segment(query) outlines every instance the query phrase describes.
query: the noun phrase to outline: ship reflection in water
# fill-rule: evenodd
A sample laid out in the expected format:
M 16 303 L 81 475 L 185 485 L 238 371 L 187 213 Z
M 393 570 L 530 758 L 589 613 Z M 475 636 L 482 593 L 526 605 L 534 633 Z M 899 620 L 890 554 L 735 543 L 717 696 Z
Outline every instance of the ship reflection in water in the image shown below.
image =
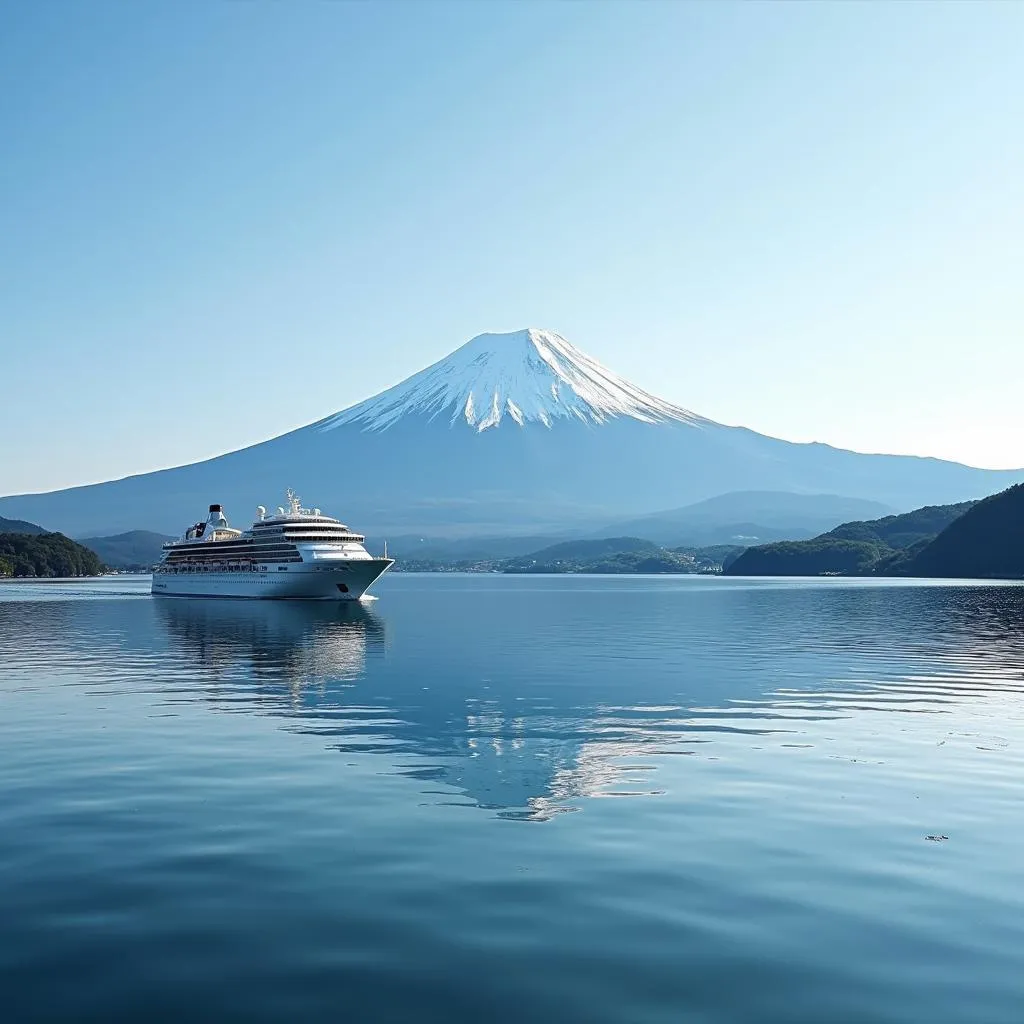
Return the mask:
M 347 683 L 364 675 L 368 651 L 382 652 L 384 641 L 384 623 L 360 602 L 257 601 L 234 599 L 181 599 L 154 601 L 157 614 L 171 640 L 175 651 L 209 670 L 212 678 L 250 679 L 255 683 L 265 683 L 272 689 L 265 695 L 272 702 L 275 687 L 301 702 L 305 689 L 325 691 L 329 683 Z

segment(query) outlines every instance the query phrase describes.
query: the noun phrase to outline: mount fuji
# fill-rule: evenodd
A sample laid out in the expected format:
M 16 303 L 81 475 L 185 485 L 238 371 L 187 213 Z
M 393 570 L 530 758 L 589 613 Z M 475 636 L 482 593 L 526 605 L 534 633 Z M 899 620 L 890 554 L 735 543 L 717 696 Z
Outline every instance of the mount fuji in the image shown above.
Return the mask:
M 979 498 L 1024 479 L 1024 471 L 990 471 L 929 458 L 860 454 L 819 443 L 798 444 L 715 422 L 653 395 L 623 379 L 551 331 L 531 329 L 511 333 L 479 335 L 440 361 L 380 394 L 315 423 L 245 449 L 194 464 L 61 491 L 0 498 L 0 515 L 26 519 L 78 537 L 143 528 L 176 534 L 212 501 L 224 503 L 237 522 L 246 522 L 258 504 L 276 504 L 287 485 L 306 499 L 371 534 L 426 532 L 439 536 L 530 533 L 597 526 L 617 518 L 672 508 L 728 492 L 764 490 L 839 495 L 872 500 L 900 509 Z

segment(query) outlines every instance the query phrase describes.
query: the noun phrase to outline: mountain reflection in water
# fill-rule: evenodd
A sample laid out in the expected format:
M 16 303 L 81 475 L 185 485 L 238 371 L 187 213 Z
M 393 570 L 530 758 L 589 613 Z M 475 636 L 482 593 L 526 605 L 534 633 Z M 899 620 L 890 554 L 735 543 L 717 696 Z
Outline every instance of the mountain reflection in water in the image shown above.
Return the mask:
M 458 688 L 450 690 L 413 680 L 410 686 L 353 685 L 365 675 L 368 657 L 383 657 L 386 652 L 386 621 L 365 605 L 207 600 L 162 600 L 155 603 L 158 619 L 170 638 L 172 652 L 190 665 L 202 665 L 210 679 L 204 697 L 220 707 L 281 715 L 293 731 L 320 736 L 338 752 L 409 755 L 416 763 L 393 764 L 392 771 L 412 778 L 449 784 L 475 805 L 509 816 L 542 819 L 568 808 L 564 801 L 591 794 L 612 781 L 622 784 L 623 770 L 610 763 L 641 745 L 646 733 L 633 727 L 611 731 L 606 739 L 596 738 L 611 722 L 565 721 L 573 709 L 548 708 L 543 716 L 525 716 L 514 700 L 507 711 L 501 699 L 475 697 Z M 432 793 L 451 801 L 453 793 Z
M 808 724 L 873 712 L 938 713 L 948 704 L 1019 692 L 1024 653 L 1024 590 L 1019 588 L 901 589 L 754 589 L 744 592 L 706 592 L 681 622 L 645 617 L 642 597 L 632 609 L 607 604 L 596 618 L 575 623 L 582 636 L 574 638 L 564 625 L 552 634 L 550 616 L 529 602 L 507 610 L 504 624 L 483 623 L 459 603 L 448 609 L 428 601 L 415 611 L 421 635 L 388 648 L 388 607 L 209 601 L 156 601 L 158 616 L 181 662 L 205 668 L 207 698 L 220 707 L 280 715 L 289 730 L 316 735 L 339 753 L 384 755 L 391 771 L 435 785 L 425 793 L 440 802 L 458 800 L 511 817 L 540 820 L 577 807 L 583 797 L 658 794 L 654 756 L 703 753 L 714 758 L 714 739 L 798 745 Z
M 512 817 L 539 819 L 579 807 L 582 797 L 658 794 L 657 764 L 666 755 L 720 756 L 731 742 L 754 748 L 827 742 L 816 723 L 853 719 L 870 728 L 879 712 L 940 713 L 954 705 L 982 711 L 1008 695 L 1019 695 L 1024 664 L 1024 588 L 895 586 L 708 581 L 395 579 L 379 605 L 144 598 L 130 590 L 118 598 L 49 591 L 54 600 L 3 603 L 5 636 L 14 641 L 12 671 L 23 654 L 30 672 L 36 656 L 74 664 L 81 684 L 152 690 L 167 713 L 184 704 L 279 717 L 285 730 L 315 736 L 341 754 L 382 756 L 384 771 L 418 779 L 430 801 L 466 803 Z

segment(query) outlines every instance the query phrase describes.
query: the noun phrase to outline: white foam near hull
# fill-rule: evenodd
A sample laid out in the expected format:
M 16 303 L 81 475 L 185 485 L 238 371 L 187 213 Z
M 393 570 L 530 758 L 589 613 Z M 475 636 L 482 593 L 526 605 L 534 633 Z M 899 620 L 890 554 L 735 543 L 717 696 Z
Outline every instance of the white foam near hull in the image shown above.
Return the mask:
M 190 573 L 154 572 L 151 590 L 154 595 L 193 597 L 217 597 L 338 601 L 359 600 L 367 590 L 394 562 L 390 559 L 364 559 L 345 561 L 332 560 L 330 565 L 311 563 L 291 563 L 286 567 L 270 566 L 264 571 L 203 571 Z

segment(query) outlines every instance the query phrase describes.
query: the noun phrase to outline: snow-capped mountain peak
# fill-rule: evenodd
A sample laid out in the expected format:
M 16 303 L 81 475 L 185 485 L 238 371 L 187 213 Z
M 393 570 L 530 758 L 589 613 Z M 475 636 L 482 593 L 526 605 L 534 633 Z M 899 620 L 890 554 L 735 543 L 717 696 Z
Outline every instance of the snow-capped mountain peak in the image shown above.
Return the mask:
M 368 430 L 383 431 L 408 414 L 445 419 L 452 425 L 461 423 L 480 433 L 508 421 L 520 426 L 535 421 L 549 427 L 558 419 L 572 419 L 596 425 L 618 417 L 628 417 L 648 423 L 670 422 L 701 423 L 701 417 L 654 396 L 618 376 L 554 332 L 530 328 L 512 333 L 479 335 L 443 359 L 376 396 L 340 412 L 316 425 L 323 431 L 354 422 Z

